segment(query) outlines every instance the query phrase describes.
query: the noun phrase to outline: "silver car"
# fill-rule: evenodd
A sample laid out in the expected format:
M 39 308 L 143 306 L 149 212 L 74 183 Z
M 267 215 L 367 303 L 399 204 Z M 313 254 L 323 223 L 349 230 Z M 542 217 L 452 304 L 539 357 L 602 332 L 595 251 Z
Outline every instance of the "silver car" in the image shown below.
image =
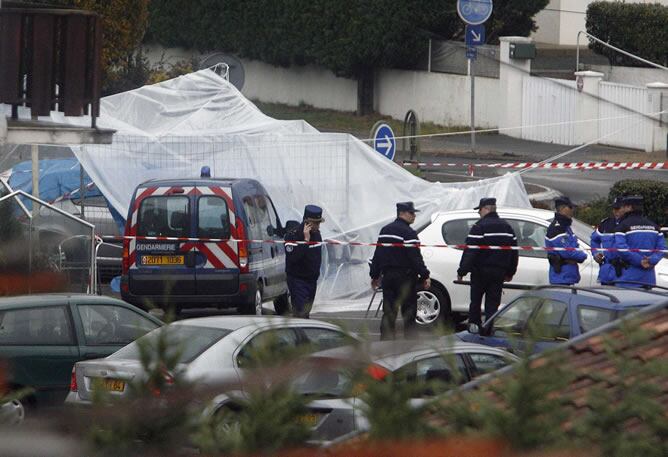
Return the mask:
M 417 407 L 429 398 L 450 388 L 455 383 L 463 384 L 477 377 L 502 368 L 519 360 L 516 356 L 504 350 L 460 341 L 452 337 L 443 337 L 431 342 L 409 341 L 387 341 L 370 343 L 365 350 L 351 346 L 337 348 L 312 354 L 309 359 L 312 369 L 306 370 L 294 384 L 296 391 L 317 398 L 309 404 L 309 412 L 304 418 L 313 428 L 312 443 L 324 444 L 348 435 L 369 430 L 369 424 L 364 413 L 365 405 L 361 396 L 350 396 L 357 390 L 355 373 L 364 372 L 372 379 L 382 383 L 391 375 L 412 384 L 418 396 L 410 403 Z M 454 368 L 458 373 L 452 373 Z
M 93 385 L 102 386 L 111 396 L 119 398 L 130 395 L 129 383 L 142 379 L 146 373 L 140 361 L 140 345 L 159 339 L 161 331 L 166 331 L 168 340 L 175 351 L 179 351 L 179 364 L 177 368 L 186 381 L 198 382 L 200 386 L 241 385 L 246 372 L 252 364 L 251 360 L 254 349 L 262 346 L 269 340 L 287 351 L 303 346 L 315 351 L 342 346 L 351 343 L 351 336 L 338 326 L 317 320 L 288 318 L 277 316 L 218 316 L 181 320 L 152 332 L 105 358 L 75 363 L 73 370 L 74 382 L 65 403 L 87 404 L 91 402 Z

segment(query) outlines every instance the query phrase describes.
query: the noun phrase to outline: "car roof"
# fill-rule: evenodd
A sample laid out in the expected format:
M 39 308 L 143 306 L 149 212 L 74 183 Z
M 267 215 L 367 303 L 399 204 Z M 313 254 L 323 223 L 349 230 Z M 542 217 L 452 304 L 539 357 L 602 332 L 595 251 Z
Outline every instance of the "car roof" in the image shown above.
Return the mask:
M 551 220 L 554 216 L 554 212 L 548 210 L 536 208 L 501 207 L 497 207 L 497 211 L 500 215 L 505 217 L 510 215 L 519 216 L 530 216 L 545 220 Z M 470 209 L 462 209 L 464 210 L 442 211 L 436 212 L 432 214 L 432 222 L 437 218 L 443 216 L 471 216 L 479 217 L 477 211 Z
M 106 296 L 86 294 L 60 293 L 50 293 L 48 294 L 40 294 L 13 296 L 0 298 L 0 309 L 7 308 L 42 306 L 62 305 L 64 300 L 74 299 L 81 303 L 91 304 L 102 303 L 113 303 L 132 306 L 116 298 Z
M 338 328 L 336 325 L 326 322 L 313 319 L 304 319 L 269 315 L 267 316 L 214 316 L 185 319 L 173 322 L 171 325 L 184 325 L 214 328 L 223 328 L 233 331 L 250 326 L 283 326 L 287 325 L 292 326 Z
M 552 286 L 545 286 L 526 293 L 521 296 L 528 296 L 528 295 L 554 299 L 568 302 L 575 295 L 580 295 L 587 298 L 587 304 L 595 305 L 592 301 L 596 301 L 602 306 L 607 308 L 622 309 L 630 307 L 644 306 L 664 302 L 668 299 L 668 292 L 653 291 L 636 288 L 624 288 L 609 286 L 597 286 L 582 288 L 556 287 Z M 618 302 L 612 301 L 612 297 L 616 298 Z
M 174 186 L 193 185 L 229 187 L 240 182 L 256 182 L 256 180 L 247 178 L 183 178 L 181 179 L 172 179 L 150 180 L 142 183 L 137 187 L 160 186 Z
M 450 354 L 457 353 L 479 351 L 486 353 L 498 353 L 506 355 L 505 351 L 495 348 L 474 343 L 465 342 L 452 335 L 427 341 L 413 340 L 379 341 L 371 342 L 361 348 L 357 346 L 345 346 L 312 353 L 311 358 L 337 359 L 346 361 L 369 362 L 381 365 L 391 370 L 395 370 L 409 362 L 414 358 L 423 354 L 434 353 Z

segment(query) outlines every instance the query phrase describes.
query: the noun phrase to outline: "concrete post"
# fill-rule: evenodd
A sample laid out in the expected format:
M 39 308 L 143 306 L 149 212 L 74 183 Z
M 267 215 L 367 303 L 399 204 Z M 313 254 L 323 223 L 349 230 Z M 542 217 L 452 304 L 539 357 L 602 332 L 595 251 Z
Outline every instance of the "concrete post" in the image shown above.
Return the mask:
M 578 89 L 578 96 L 576 101 L 575 114 L 575 121 L 581 121 L 574 124 L 575 131 L 574 138 L 576 144 L 583 144 L 594 140 L 600 137 L 599 107 L 600 105 L 599 95 L 600 89 L 600 83 L 604 75 L 603 73 L 592 71 L 579 71 L 575 73 Z M 580 122 L 590 120 L 589 122 Z
M 521 138 L 523 129 L 514 127 L 520 127 L 523 123 L 522 115 L 523 99 L 523 77 L 530 77 L 531 65 L 531 60 L 527 59 L 510 59 L 510 47 L 511 43 L 532 43 L 531 39 L 524 37 L 518 37 L 510 36 L 508 37 L 500 37 L 500 66 L 499 89 L 499 99 L 500 105 L 498 125 L 500 129 L 514 128 L 510 130 L 501 130 L 500 133 L 514 137 Z
M 646 112 L 650 114 L 651 119 L 646 138 L 645 152 L 649 152 L 664 151 L 668 150 L 667 138 L 668 134 L 668 84 L 659 82 L 647 84 L 647 108 Z

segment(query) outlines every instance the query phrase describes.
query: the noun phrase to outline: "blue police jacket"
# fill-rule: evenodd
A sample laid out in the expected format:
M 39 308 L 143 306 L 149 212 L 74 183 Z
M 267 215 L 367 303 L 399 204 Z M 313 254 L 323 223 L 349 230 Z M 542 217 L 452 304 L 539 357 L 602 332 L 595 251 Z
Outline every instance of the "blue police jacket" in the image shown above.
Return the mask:
M 633 211 L 626 214 L 619 223 L 615 236 L 615 247 L 619 249 L 647 249 L 666 250 L 665 238 L 656 224 L 642 215 L 641 211 Z M 657 284 L 654 267 L 663 257 L 663 252 L 620 252 L 619 254 L 627 265 L 619 279 L 653 285 Z M 650 269 L 643 268 L 641 262 L 647 256 L 651 265 Z M 642 287 L 639 284 L 622 283 L 618 286 L 627 287 Z
M 419 248 L 407 247 L 378 246 L 375 250 L 370 269 L 370 275 L 372 279 L 378 279 L 382 273 L 390 269 L 404 269 L 411 272 L 417 276 L 422 280 L 429 278 L 430 273 L 425 264 Z M 407 222 L 402 219 L 398 218 L 396 220 L 382 228 L 379 235 L 378 243 L 396 243 L 419 244 L 418 235 L 410 226 Z
M 304 241 L 304 222 L 294 229 L 287 232 L 285 236 L 286 268 L 287 275 L 305 280 L 315 281 L 319 278 L 321 265 L 322 249 L 322 238 L 320 232 L 311 232 L 310 240 L 314 244 L 305 244 L 293 243 L 293 241 Z
M 566 217 L 555 212 L 555 217 L 548 228 L 545 239 L 545 247 L 575 248 L 579 248 L 578 240 L 571 227 L 572 219 Z M 558 274 L 552 265 L 550 265 L 549 274 L 549 280 L 550 284 L 559 284 L 572 285 L 580 282 L 579 265 L 572 263 L 562 263 L 561 270 Z M 565 261 L 574 261 L 578 263 L 584 262 L 587 258 L 587 254 L 583 251 L 552 251 L 547 254 L 556 254 Z
M 591 236 L 591 241 L 592 253 L 595 257 L 599 252 L 604 255 L 604 263 L 600 265 L 598 280 L 601 283 L 610 283 L 618 279 L 615 268 L 612 262 L 618 257 L 618 253 L 611 251 L 599 251 L 595 248 L 602 248 L 606 249 L 615 247 L 615 236 L 617 225 L 620 222 L 613 217 L 608 217 L 600 222 Z

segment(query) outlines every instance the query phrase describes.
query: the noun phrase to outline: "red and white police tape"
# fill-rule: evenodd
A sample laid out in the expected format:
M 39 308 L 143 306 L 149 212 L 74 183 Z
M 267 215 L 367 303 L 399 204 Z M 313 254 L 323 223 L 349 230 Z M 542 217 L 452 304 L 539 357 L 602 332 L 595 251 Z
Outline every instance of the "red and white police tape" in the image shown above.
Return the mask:
M 95 237 L 107 241 L 117 241 L 127 239 L 133 239 L 143 241 L 199 242 L 210 243 L 235 242 L 281 244 L 287 243 L 301 245 L 332 244 L 330 245 L 351 246 L 376 247 L 380 246 L 385 247 L 420 248 L 444 248 L 490 250 L 546 251 L 590 251 L 631 252 L 652 253 L 657 252 L 668 253 L 668 249 L 664 250 L 654 249 L 643 249 L 595 248 L 549 247 L 521 246 L 501 246 L 479 245 L 451 244 L 429 244 L 407 243 L 374 243 L 350 241 L 341 241 L 332 239 L 328 239 L 321 241 L 306 241 L 262 240 L 207 238 L 173 237 L 157 236 L 104 236 L 102 237 Z
M 469 168 L 492 168 L 515 169 L 571 169 L 596 170 L 668 170 L 668 162 L 520 162 L 498 163 L 458 163 L 404 161 L 402 166 L 406 167 L 413 166 L 431 168 L 462 167 Z

